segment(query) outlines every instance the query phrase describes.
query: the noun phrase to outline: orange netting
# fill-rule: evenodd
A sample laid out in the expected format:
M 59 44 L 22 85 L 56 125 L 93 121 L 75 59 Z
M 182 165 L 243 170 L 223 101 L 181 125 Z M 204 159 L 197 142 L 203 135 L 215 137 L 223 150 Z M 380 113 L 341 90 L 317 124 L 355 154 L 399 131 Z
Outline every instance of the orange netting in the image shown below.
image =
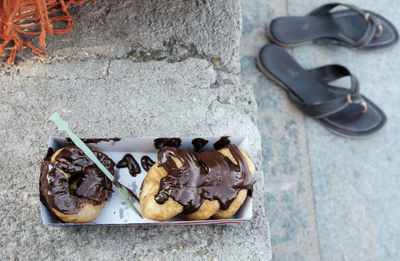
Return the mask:
M 39 35 L 39 46 L 46 46 L 45 38 L 47 34 L 63 34 L 68 32 L 74 28 L 72 18 L 67 9 L 70 4 L 79 4 L 88 0 L 0 0 L 0 55 L 4 56 L 6 47 L 11 49 L 7 62 L 9 64 L 13 63 L 17 51 L 21 51 L 24 46 L 31 48 L 33 52 L 42 57 L 46 52 L 34 46 L 31 42 L 22 40 L 23 35 Z M 57 21 L 57 28 L 52 27 Z

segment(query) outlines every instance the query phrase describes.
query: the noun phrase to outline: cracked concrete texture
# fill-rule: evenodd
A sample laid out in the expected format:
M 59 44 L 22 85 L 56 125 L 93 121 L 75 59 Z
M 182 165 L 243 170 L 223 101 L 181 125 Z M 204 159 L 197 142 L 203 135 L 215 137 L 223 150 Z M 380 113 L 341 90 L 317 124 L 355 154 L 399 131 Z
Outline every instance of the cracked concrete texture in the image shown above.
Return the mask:
M 226 75 L 218 80 L 232 83 L 215 86 L 216 73 L 211 64 L 203 59 L 190 58 L 180 63 L 169 63 L 165 61 L 153 61 L 145 63 L 137 63 L 129 59 L 104 60 L 92 60 L 80 62 L 78 71 L 76 62 L 69 62 L 31 67 L 20 65 L 20 76 L 1 76 L 0 99 L 0 136 L 4 137 L 0 152 L 0 212 L 1 220 L 0 255 L 11 260 L 17 257 L 21 260 L 30 259 L 54 259 L 62 257 L 69 259 L 126 259 L 135 258 L 145 260 L 178 260 L 190 257 L 191 260 L 246 260 L 250 258 L 256 260 L 269 260 L 271 255 L 268 223 L 263 206 L 263 176 L 261 168 L 260 138 L 254 119 L 256 104 L 250 87 L 238 85 L 238 76 Z M 40 162 L 46 151 L 48 136 L 59 134 L 54 125 L 46 121 L 50 114 L 57 110 L 70 124 L 71 128 L 81 137 L 105 137 L 178 136 L 245 135 L 249 137 L 250 148 L 249 153 L 257 168 L 253 213 L 253 220 L 240 225 L 222 226 L 190 226 L 88 227 L 43 227 L 39 212 L 38 180 Z M 49 78 L 50 72 L 64 67 L 69 72 Z M 90 72 L 82 76 L 81 71 Z
M 70 7 L 76 29 L 65 35 L 48 36 L 46 49 L 50 55 L 48 60 L 74 57 L 78 59 L 97 58 L 101 57 L 114 58 L 132 57 L 135 61 L 166 60 L 173 62 L 181 61 L 189 57 L 203 58 L 212 62 L 216 68 L 238 73 L 240 69 L 238 54 L 241 26 L 240 2 L 236 0 L 217 0 L 213 1 L 195 0 L 163 0 L 141 1 L 99 0 L 95 2 L 88 1 L 82 5 L 74 5 Z M 30 50 L 18 55 L 17 63 L 25 62 L 26 58 L 32 56 Z

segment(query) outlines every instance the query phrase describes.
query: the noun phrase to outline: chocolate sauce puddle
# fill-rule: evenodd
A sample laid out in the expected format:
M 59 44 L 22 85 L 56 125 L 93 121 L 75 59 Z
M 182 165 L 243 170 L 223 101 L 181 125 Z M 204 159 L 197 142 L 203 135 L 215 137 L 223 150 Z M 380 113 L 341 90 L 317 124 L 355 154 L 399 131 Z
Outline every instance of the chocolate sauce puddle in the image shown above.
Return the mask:
M 143 168 L 145 171 L 149 171 L 149 169 L 153 166 L 155 162 L 148 156 L 143 156 L 141 159 L 141 164 Z
M 221 210 L 227 210 L 241 189 L 247 189 L 250 197 L 252 193 L 254 181 L 246 161 L 238 148 L 234 145 L 229 144 L 227 147 L 239 165 L 235 165 L 227 157 L 216 151 L 209 151 L 193 153 L 172 147 L 165 147 L 158 152 L 158 164 L 166 170 L 168 175 L 161 179 L 159 191 L 155 196 L 156 203 L 162 204 L 170 197 L 181 204 L 184 208 L 183 214 L 189 214 L 195 212 L 201 205 L 205 199 L 212 200 L 219 200 Z M 184 164 L 178 169 L 172 157 L 178 158 Z
M 215 150 L 217 150 L 221 149 L 225 147 L 229 144 L 231 143 L 229 139 L 229 136 L 224 136 L 222 137 L 213 145 Z
M 135 159 L 131 154 L 126 154 L 123 158 L 123 159 L 118 162 L 116 166 L 118 168 L 128 168 L 129 172 L 132 177 L 136 177 L 139 173 L 140 175 L 141 170 L 139 165 Z
M 202 138 L 196 138 L 192 140 L 192 144 L 194 147 L 195 152 L 199 152 L 208 142 L 209 141 Z

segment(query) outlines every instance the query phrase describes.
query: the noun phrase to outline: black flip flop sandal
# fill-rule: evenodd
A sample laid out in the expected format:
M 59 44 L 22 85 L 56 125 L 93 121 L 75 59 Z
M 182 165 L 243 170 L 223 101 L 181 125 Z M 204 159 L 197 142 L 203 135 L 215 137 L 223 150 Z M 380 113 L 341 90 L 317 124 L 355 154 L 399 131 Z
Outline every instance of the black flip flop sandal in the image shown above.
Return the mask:
M 288 93 L 291 99 L 308 115 L 313 117 L 334 133 L 349 137 L 365 137 L 373 134 L 382 128 L 386 121 L 386 116 L 374 103 L 359 93 L 359 85 L 356 77 L 351 74 L 347 68 L 339 65 L 329 65 L 309 70 L 302 68 L 283 48 L 273 44 L 268 44 L 260 50 L 257 61 L 257 65 L 262 72 L 282 86 Z M 349 89 L 329 85 L 328 83 L 348 75 L 351 80 L 351 88 Z
M 330 3 L 319 7 L 306 16 L 296 17 L 280 17 L 273 20 L 270 25 L 269 32 L 269 37 L 276 43 L 288 47 L 290 47 L 312 42 L 323 44 L 334 44 L 362 50 L 373 50 L 386 48 L 397 43 L 399 38 L 396 28 L 385 18 L 377 14 L 370 11 L 362 10 L 353 5 L 337 3 Z M 349 8 L 345 10 L 332 11 L 339 6 Z

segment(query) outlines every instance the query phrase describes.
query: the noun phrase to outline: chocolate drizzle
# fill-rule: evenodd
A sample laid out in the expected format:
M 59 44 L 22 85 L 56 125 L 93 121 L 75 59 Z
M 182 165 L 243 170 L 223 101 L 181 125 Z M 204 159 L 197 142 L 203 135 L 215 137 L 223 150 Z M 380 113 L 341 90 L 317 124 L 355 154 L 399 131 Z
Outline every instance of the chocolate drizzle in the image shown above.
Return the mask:
M 251 195 L 253 187 L 254 181 L 246 161 L 239 149 L 234 145 L 228 145 L 227 147 L 238 164 L 236 165 L 222 154 L 216 151 L 210 151 L 193 153 L 172 147 L 165 147 L 158 152 L 158 164 L 165 169 L 168 175 L 161 179 L 159 191 L 155 196 L 156 203 L 162 204 L 170 197 L 181 204 L 184 208 L 183 214 L 189 214 L 195 212 L 201 205 L 205 199 L 212 200 L 219 200 L 221 210 L 227 210 L 241 189 L 248 189 L 248 195 Z M 178 158 L 182 163 L 182 165 L 179 169 L 172 157 Z
M 221 148 L 228 146 L 226 145 L 230 144 L 229 136 L 225 136 L 221 137 L 215 144 L 214 142 L 214 149 L 216 150 L 223 149 Z
M 154 140 L 154 147 L 159 150 L 160 149 L 167 146 L 175 147 L 179 147 L 181 144 L 181 139 L 179 138 L 158 138 Z
M 145 171 L 149 171 L 149 169 L 153 166 L 155 162 L 148 156 L 143 156 L 141 159 L 141 164 L 143 168 Z
M 113 191 L 112 184 L 95 164 L 77 147 L 73 145 L 66 145 L 55 157 L 54 162 L 51 161 L 54 156 L 50 158 L 49 153 L 43 161 L 41 167 L 41 172 L 40 187 L 42 199 L 50 209 L 53 208 L 65 214 L 78 214 L 84 203 L 89 203 L 94 205 L 101 204 L 110 197 Z M 103 165 L 113 174 L 115 164 L 108 156 L 101 152 L 97 151 L 92 151 Z M 68 180 L 65 174 L 69 175 Z
M 54 152 L 54 151 L 52 148 L 48 148 L 47 154 L 46 155 L 44 159 L 47 160 L 45 159 L 50 159 Z
M 128 168 L 130 175 L 134 177 L 141 172 L 140 166 L 139 165 L 135 159 L 131 154 L 126 154 L 123 158 L 123 159 L 118 162 L 116 166 L 118 168 Z
M 192 140 L 192 144 L 194 147 L 195 152 L 197 152 L 201 150 L 208 142 L 209 141 L 202 138 L 196 138 Z

